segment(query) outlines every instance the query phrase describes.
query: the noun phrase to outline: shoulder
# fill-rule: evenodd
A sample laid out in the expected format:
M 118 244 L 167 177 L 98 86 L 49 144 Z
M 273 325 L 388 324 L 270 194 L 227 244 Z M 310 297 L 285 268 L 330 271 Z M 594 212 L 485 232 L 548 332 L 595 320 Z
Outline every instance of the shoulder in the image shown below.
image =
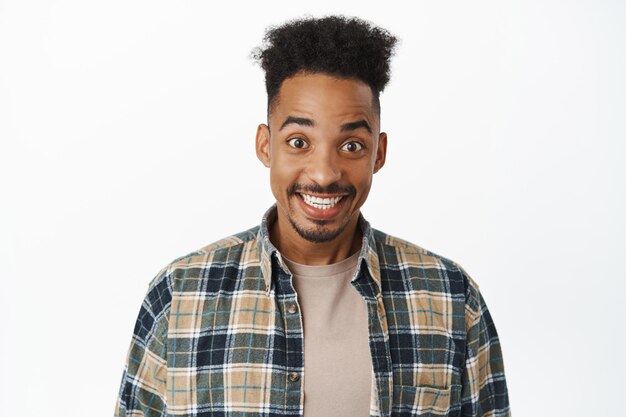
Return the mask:
M 467 303 L 474 307 L 478 299 L 479 291 L 478 285 L 460 264 L 448 258 L 407 240 L 387 234 L 377 229 L 373 229 L 381 269 L 401 272 L 407 276 L 416 278 L 427 285 L 436 286 L 443 285 L 442 291 L 450 292 L 463 295 Z
M 177 258 L 163 267 L 149 283 L 149 294 L 155 292 L 159 294 L 168 292 L 172 294 L 172 288 L 182 288 L 176 284 L 187 280 L 197 280 L 201 278 L 206 278 L 209 270 L 216 267 L 223 268 L 230 266 L 238 267 L 243 262 L 258 258 L 257 237 L 259 226 L 256 226 L 242 232 L 223 238 Z
M 409 241 L 398 237 L 387 234 L 379 230 L 373 229 L 374 235 L 377 246 L 388 252 L 390 250 L 394 252 L 396 256 L 396 261 L 408 264 L 424 266 L 436 266 L 449 270 L 458 271 L 463 269 L 457 263 L 447 258 Z

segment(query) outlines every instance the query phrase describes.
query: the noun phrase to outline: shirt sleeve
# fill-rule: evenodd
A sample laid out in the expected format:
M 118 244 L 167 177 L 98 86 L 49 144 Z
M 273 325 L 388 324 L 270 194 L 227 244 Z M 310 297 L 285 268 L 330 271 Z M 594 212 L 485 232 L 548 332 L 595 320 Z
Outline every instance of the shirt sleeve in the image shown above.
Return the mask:
M 507 417 L 511 415 L 501 347 L 494 323 L 483 297 L 479 291 L 477 285 L 469 278 L 469 284 L 465 316 L 467 336 L 465 363 L 462 392 L 462 416 L 467 417 Z
M 171 302 L 171 294 L 165 277 L 156 277 L 151 284 L 142 304 L 135 326 L 124 369 L 115 409 L 115 417 L 165 417 L 167 412 L 166 394 L 167 346 L 168 318 Z

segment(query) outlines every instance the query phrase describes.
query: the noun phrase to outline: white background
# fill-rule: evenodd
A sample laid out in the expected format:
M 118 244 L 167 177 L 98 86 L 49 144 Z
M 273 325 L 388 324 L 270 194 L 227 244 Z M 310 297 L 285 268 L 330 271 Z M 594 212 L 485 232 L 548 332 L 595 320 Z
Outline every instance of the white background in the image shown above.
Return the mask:
M 496 1 L 340 2 L 336 1 L 233 3 L 229 6 L 207 1 L 46 1 L 0 0 L 0 280 L 0 415 L 5 416 L 111 416 L 134 323 L 149 280 L 168 262 L 217 239 L 256 225 L 272 202 L 267 171 L 253 154 L 256 124 L 265 121 L 265 94 L 262 71 L 247 55 L 260 43 L 266 27 L 306 13 L 358 15 L 388 29 L 402 39 L 392 66 L 392 81 L 382 95 L 382 127 L 389 135 L 387 165 L 378 173 L 363 212 L 374 227 L 406 239 L 459 262 L 479 283 L 501 336 L 512 408 L 516 416 L 623 416 L 625 290 L 624 248 L 626 105 L 626 3 L 618 1 Z

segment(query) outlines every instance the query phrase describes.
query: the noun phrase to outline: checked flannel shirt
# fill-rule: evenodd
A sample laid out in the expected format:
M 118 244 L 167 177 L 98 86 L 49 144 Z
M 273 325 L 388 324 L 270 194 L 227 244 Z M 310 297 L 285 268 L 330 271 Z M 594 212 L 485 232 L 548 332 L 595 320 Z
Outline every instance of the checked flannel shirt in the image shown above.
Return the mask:
M 305 385 L 302 318 L 291 277 L 279 253 L 269 240 L 268 227 L 276 216 L 274 205 L 264 216 L 261 225 L 217 242 L 176 260 L 162 270 L 151 282 L 136 323 L 116 405 L 116 416 L 196 416 L 302 416 Z M 492 320 L 476 283 L 455 263 L 417 246 L 374 229 L 361 216 L 359 225 L 363 234 L 362 247 L 352 284 L 364 299 L 368 308 L 369 344 L 373 362 L 370 416 L 510 416 L 509 401 L 499 340 Z

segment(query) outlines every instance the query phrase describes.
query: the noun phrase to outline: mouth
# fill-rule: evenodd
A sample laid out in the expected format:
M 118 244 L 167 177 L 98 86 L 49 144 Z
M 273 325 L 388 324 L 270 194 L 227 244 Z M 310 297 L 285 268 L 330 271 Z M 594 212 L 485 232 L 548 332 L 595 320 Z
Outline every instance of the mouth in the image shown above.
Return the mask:
M 314 195 L 298 192 L 296 195 L 303 211 L 308 217 L 314 220 L 332 220 L 340 214 L 343 208 L 349 200 L 348 195 Z
M 308 205 L 317 209 L 327 210 L 335 206 L 343 199 L 343 195 L 331 197 L 320 197 L 302 193 L 298 193 L 304 202 Z

